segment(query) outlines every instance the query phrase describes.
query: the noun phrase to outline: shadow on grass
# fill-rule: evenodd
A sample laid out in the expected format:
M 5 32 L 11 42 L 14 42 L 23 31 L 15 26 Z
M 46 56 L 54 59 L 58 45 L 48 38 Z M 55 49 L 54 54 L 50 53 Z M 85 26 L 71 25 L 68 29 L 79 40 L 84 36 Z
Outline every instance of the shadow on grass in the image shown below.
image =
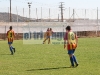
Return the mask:
M 71 68 L 69 67 L 59 67 L 57 68 L 49 68 L 37 69 L 25 70 L 28 71 L 34 71 L 45 70 L 55 70 L 60 69 Z
M 1 55 L 12 55 L 10 54 L 0 54 Z

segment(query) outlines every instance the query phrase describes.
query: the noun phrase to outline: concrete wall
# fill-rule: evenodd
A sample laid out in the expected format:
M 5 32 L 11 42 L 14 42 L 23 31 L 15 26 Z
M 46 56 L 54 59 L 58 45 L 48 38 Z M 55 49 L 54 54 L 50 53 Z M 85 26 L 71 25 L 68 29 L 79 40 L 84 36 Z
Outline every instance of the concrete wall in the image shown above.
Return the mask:
M 47 29 L 48 28 L 52 28 L 54 32 L 65 32 L 65 30 L 66 26 L 70 25 L 71 26 L 73 31 L 77 33 L 77 35 L 81 37 L 82 36 L 100 36 L 100 20 L 98 24 L 97 25 L 97 21 L 92 21 L 88 20 L 84 21 L 86 20 L 80 20 L 82 21 L 78 20 L 77 22 L 77 20 L 74 22 L 29 22 L 31 23 L 27 22 L 0 22 L 0 39 L 6 39 L 6 33 L 9 29 L 9 26 L 13 26 L 13 28 L 16 34 L 17 35 L 15 39 L 22 39 L 23 37 L 23 33 L 27 32 L 31 31 L 29 32 L 34 32 L 34 31 L 38 32 L 43 31 L 44 33 Z M 98 32 L 98 34 L 95 33 Z

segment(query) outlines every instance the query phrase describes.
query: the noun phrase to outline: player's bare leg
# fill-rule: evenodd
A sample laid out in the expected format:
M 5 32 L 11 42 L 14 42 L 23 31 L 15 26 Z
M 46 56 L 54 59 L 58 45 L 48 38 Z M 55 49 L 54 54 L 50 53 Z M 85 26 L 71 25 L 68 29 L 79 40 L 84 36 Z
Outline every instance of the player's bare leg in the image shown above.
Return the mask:
M 43 45 L 44 43 L 48 38 L 47 38 L 43 41 Z
M 50 37 L 48 40 L 48 44 L 50 44 Z

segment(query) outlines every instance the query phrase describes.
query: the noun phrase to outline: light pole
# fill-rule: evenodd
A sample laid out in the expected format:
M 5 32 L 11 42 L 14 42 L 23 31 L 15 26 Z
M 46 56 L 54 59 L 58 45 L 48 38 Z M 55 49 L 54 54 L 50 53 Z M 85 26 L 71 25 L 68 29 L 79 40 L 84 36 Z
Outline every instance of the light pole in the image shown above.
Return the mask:
M 64 3 L 63 5 L 64 2 L 59 2 L 62 4 L 58 7 L 61 9 L 61 22 L 63 22 L 63 12 L 64 8 L 63 10 L 64 6 L 63 8 Z
M 11 0 L 10 1 L 10 22 L 12 22 L 11 10 Z
M 30 20 L 30 12 L 31 4 L 33 3 L 28 2 L 29 10 L 29 22 Z

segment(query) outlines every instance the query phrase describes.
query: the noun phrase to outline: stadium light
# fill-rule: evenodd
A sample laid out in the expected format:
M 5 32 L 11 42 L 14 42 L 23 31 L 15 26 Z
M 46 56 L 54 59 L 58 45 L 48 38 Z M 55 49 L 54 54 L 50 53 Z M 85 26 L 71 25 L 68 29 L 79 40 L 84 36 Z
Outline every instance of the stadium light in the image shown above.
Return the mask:
M 29 19 L 30 19 L 30 10 L 31 6 L 32 2 L 31 3 L 29 2 L 28 1 L 29 11 Z M 29 21 L 30 21 L 30 20 L 29 20 Z

